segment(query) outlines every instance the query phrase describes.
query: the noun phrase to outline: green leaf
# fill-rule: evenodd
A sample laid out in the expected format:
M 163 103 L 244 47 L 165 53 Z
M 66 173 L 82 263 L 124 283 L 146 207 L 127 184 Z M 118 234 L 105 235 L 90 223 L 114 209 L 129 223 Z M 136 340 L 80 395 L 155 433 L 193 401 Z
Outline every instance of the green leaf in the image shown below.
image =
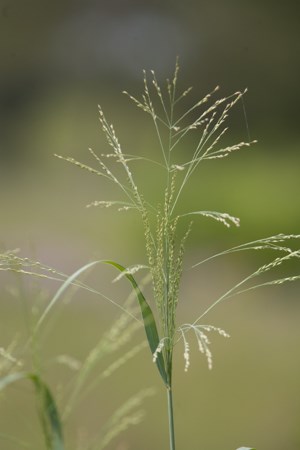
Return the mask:
M 28 374 L 21 372 L 17 373 L 13 373 L 0 378 L 0 391 L 4 389 L 9 385 L 14 382 L 18 381 L 22 379 L 27 378 Z
M 47 386 L 38 375 L 34 374 L 30 374 L 29 377 L 35 385 L 36 391 L 41 403 L 41 420 L 44 431 L 44 434 L 47 441 L 51 450 L 64 450 L 62 427 L 58 411 L 53 397 L 50 390 Z
M 77 277 L 87 270 L 93 267 L 97 264 L 108 264 L 113 266 L 121 272 L 124 272 L 124 276 L 129 280 L 135 291 L 141 310 L 144 326 L 150 349 L 153 354 L 156 350 L 160 341 L 153 313 L 150 307 L 138 286 L 138 285 L 132 275 L 125 271 L 128 269 L 113 261 L 105 260 L 98 260 L 89 263 L 79 269 L 66 279 L 53 298 L 43 313 L 38 322 L 35 329 L 35 333 L 39 329 L 50 311 L 68 287 L 74 283 Z M 168 379 L 162 354 L 158 352 L 156 363 L 160 374 L 167 387 L 168 385 Z M 112 303 L 124 311 L 122 307 L 110 299 L 107 299 Z
M 126 313 L 131 314 L 127 311 L 122 306 L 115 302 L 111 299 L 89 287 L 81 283 L 77 283 L 76 280 L 81 274 L 99 264 L 108 263 L 103 260 L 98 260 L 89 263 L 81 267 L 72 274 L 66 278 L 62 285 L 59 288 L 45 309 L 38 321 L 33 332 L 37 333 L 41 326 L 52 309 L 56 304 L 61 297 L 65 292 L 69 286 L 73 285 L 101 295 L 105 299 Z
M 129 280 L 135 291 L 139 302 L 144 323 L 144 326 L 150 349 L 153 354 L 156 350 L 158 346 L 160 341 L 155 321 L 154 316 L 151 309 L 134 278 L 130 273 L 126 273 L 126 268 L 119 264 L 113 261 L 104 261 L 104 263 L 109 264 L 117 268 L 120 272 L 124 272 L 124 276 Z M 160 353 L 158 353 L 156 361 L 157 366 L 160 374 L 167 387 L 168 385 L 168 378 L 166 373 L 163 355 Z
M 4 377 L 0 378 L 0 391 L 12 383 L 20 380 L 27 379 L 33 382 L 40 404 L 40 418 L 48 450 L 64 450 L 62 427 L 58 411 L 53 397 L 50 390 L 40 377 L 36 374 L 32 373 L 19 372 L 10 374 Z
M 41 316 L 35 328 L 35 334 L 39 328 L 40 328 L 46 317 L 48 315 L 50 311 L 65 291 L 76 279 L 77 277 L 90 268 L 96 264 L 101 262 L 103 261 L 96 261 L 89 263 L 79 269 L 67 278 L 57 291 L 45 310 Z

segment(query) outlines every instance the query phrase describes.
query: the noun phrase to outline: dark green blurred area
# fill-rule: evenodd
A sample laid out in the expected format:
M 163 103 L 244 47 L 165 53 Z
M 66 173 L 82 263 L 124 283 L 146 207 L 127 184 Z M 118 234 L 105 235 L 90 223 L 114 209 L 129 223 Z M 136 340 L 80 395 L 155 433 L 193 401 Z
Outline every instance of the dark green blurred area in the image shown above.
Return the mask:
M 145 262 L 142 230 L 134 213 L 117 213 L 112 210 L 85 208 L 92 200 L 110 200 L 116 192 L 101 179 L 54 158 L 53 153 L 74 157 L 85 163 L 92 163 L 88 146 L 100 154 L 107 152 L 107 148 L 99 126 L 97 104 L 101 105 L 114 125 L 121 142 L 128 153 L 151 155 L 159 151 L 148 117 L 136 109 L 121 92 L 125 89 L 137 96 L 142 93 L 142 69 L 155 69 L 159 81 L 172 76 L 176 55 L 181 59 L 179 85 L 184 89 L 192 84 L 191 100 L 196 100 L 220 84 L 222 96 L 249 87 L 245 100 L 246 119 L 242 103 L 237 105 L 230 122 L 232 143 L 248 139 L 248 127 L 252 139 L 258 139 L 258 144 L 222 160 L 205 163 L 185 193 L 182 208 L 223 211 L 241 218 L 241 228 L 228 230 L 208 219 L 196 220 L 187 249 L 187 266 L 210 254 L 243 242 L 280 233 L 300 234 L 299 126 L 299 2 L 239 1 L 79 1 L 0 1 L 0 202 L 1 206 L 0 243 L 4 250 L 18 248 L 23 256 L 30 256 L 69 274 L 94 258 L 112 258 L 125 265 Z M 299 349 L 300 327 L 299 283 L 285 287 L 271 288 L 224 304 L 207 317 L 208 322 L 226 329 L 232 336 L 229 342 L 212 336 L 215 367 L 210 373 L 195 347 L 189 374 L 183 372 L 182 349 L 178 349 L 175 370 L 175 411 L 178 430 L 178 449 L 233 450 L 242 445 L 252 445 L 261 450 L 296 450 L 300 448 L 300 362 Z M 158 387 L 158 395 L 146 403 L 147 421 L 117 440 L 110 449 L 163 450 L 168 447 L 164 395 L 150 357 L 146 351 L 110 379 L 99 394 L 86 402 L 67 430 L 70 449 L 75 447 L 78 430 L 83 428 L 92 434 L 120 402 L 143 387 L 154 385 Z M 43 360 L 65 352 L 82 359 L 118 312 L 110 306 L 79 295 L 73 306 L 68 304 L 44 350 Z M 221 260 L 184 277 L 179 322 L 191 321 L 222 292 L 267 260 L 266 255 L 250 254 Z M 24 386 L 8 391 L 0 407 L 0 432 L 8 432 L 29 441 L 35 416 L 31 392 Z M 16 280 L 1 274 L 0 347 L 5 347 L 18 335 L 26 339 L 25 312 L 10 291 Z M 134 168 L 139 181 L 149 195 L 158 194 L 160 173 L 152 174 L 147 167 L 137 164 Z M 24 280 L 23 291 L 28 311 L 37 288 Z M 49 383 L 55 387 L 62 382 L 52 369 L 48 375 Z M 53 295 L 57 286 L 47 282 L 39 286 Z M 0 441 L 0 449 L 13 450 L 18 446 Z M 100 273 L 92 283 L 100 290 L 103 277 Z M 34 440 L 39 442 L 38 423 Z M 292 273 L 299 273 L 299 266 L 293 266 Z M 83 340 L 81 330 L 87 330 Z

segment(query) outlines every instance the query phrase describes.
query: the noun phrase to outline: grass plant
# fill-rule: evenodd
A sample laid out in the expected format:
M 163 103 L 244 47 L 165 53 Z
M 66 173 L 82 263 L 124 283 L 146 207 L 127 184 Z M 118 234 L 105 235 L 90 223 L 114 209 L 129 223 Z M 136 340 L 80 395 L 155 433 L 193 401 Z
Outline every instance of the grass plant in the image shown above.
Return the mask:
M 177 106 L 190 94 L 191 88 L 179 93 L 177 87 L 179 66 L 177 61 L 172 81 L 167 80 L 166 90 L 162 88 L 158 82 L 154 70 L 148 75 L 144 71 L 144 91 L 140 99 L 124 91 L 134 104 L 150 117 L 153 124 L 161 154 L 160 160 L 152 160 L 143 156 L 124 152 L 118 139 L 114 127 L 107 119 L 99 105 L 100 124 L 112 152 L 98 156 L 92 149 L 88 149 L 97 164 L 97 168 L 79 162 L 70 157 L 57 156 L 116 185 L 123 196 L 117 200 L 109 200 L 103 199 L 95 201 L 87 206 L 115 207 L 120 211 L 132 211 L 140 215 L 144 230 L 147 264 L 152 280 L 154 303 L 146 300 L 133 275 L 141 268 L 145 268 L 144 264 L 126 268 L 117 263 L 105 261 L 116 267 L 128 279 L 135 291 L 140 305 L 145 329 L 152 356 L 167 391 L 169 424 L 170 450 L 175 450 L 175 433 L 172 392 L 173 352 L 176 345 L 181 341 L 184 348 L 185 371 L 190 365 L 189 334 L 194 334 L 201 352 L 206 356 L 209 368 L 212 368 L 212 356 L 209 346 L 208 333 L 217 332 L 222 336 L 229 337 L 225 331 L 215 326 L 203 324 L 202 320 L 213 307 L 231 297 L 263 286 L 281 284 L 299 279 L 300 275 L 281 277 L 259 282 L 256 279 L 292 259 L 298 259 L 300 255 L 299 250 L 292 250 L 286 245 L 287 241 L 299 239 L 300 235 L 290 235 L 280 234 L 233 247 L 197 263 L 193 266 L 193 270 L 211 259 L 231 253 L 254 250 L 272 250 L 284 256 L 278 256 L 243 279 L 216 300 L 192 322 L 178 326 L 176 316 L 183 263 L 185 243 L 191 229 L 191 221 L 182 236 L 178 236 L 179 223 L 188 218 L 207 217 L 218 221 L 227 227 L 239 225 L 239 219 L 225 212 L 198 210 L 179 213 L 182 194 L 187 188 L 191 178 L 205 161 L 227 157 L 244 147 L 248 147 L 256 142 L 247 140 L 220 148 L 219 143 L 228 130 L 226 121 L 232 108 L 242 99 L 247 90 L 214 100 L 218 87 L 182 112 Z M 136 182 L 133 170 L 134 164 L 139 161 L 146 165 L 160 166 L 165 176 L 165 181 L 161 191 L 163 195 L 154 202 L 145 197 Z M 197 136 L 195 145 L 187 159 L 183 157 L 180 148 L 190 133 Z M 122 167 L 124 177 L 117 169 L 117 165 Z M 155 306 L 156 314 L 153 313 L 149 303 Z
M 116 279 L 127 279 L 131 285 L 138 301 L 152 359 L 156 365 L 166 391 L 169 422 L 169 436 L 170 450 L 175 450 L 175 427 L 173 401 L 173 350 L 181 344 L 183 349 L 184 370 L 188 370 L 190 363 L 190 340 L 192 336 L 196 339 L 200 352 L 204 354 L 211 370 L 213 361 L 208 335 L 215 332 L 224 337 L 229 337 L 223 329 L 203 322 L 208 313 L 219 304 L 232 297 L 265 286 L 278 285 L 300 279 L 300 275 L 277 275 L 283 264 L 300 258 L 300 249 L 293 250 L 288 243 L 296 243 L 300 235 L 279 234 L 239 245 L 213 255 L 194 264 L 189 270 L 199 270 L 202 265 L 215 258 L 246 251 L 267 251 L 268 256 L 273 252 L 276 256 L 268 262 L 249 274 L 215 300 L 190 323 L 178 324 L 177 312 L 183 269 L 185 246 L 192 227 L 192 220 L 207 218 L 217 221 L 227 227 L 240 225 L 239 218 L 225 212 L 203 210 L 185 211 L 181 201 L 191 179 L 207 161 L 225 158 L 244 148 L 251 147 L 256 141 L 247 140 L 221 147 L 220 143 L 228 131 L 227 122 L 229 114 L 238 102 L 242 101 L 246 91 L 238 91 L 230 95 L 215 99 L 218 87 L 182 111 L 181 104 L 187 103 L 191 88 L 178 92 L 178 78 L 179 66 L 177 61 L 173 78 L 167 81 L 165 88 L 161 87 L 154 72 L 144 73 L 144 87 L 141 99 L 124 92 L 135 105 L 152 120 L 161 157 L 153 160 L 146 155 L 139 155 L 123 151 L 113 125 L 109 122 L 99 105 L 100 124 L 110 149 L 107 153 L 99 155 L 92 149 L 88 149 L 96 165 L 88 165 L 72 158 L 56 155 L 59 159 L 63 160 L 104 179 L 116 187 L 120 195 L 117 199 L 99 199 L 87 206 L 108 207 L 139 215 L 145 238 L 145 262 L 130 267 L 108 260 L 95 261 L 88 264 L 66 279 L 37 324 L 37 329 L 68 286 L 75 284 L 84 289 L 92 289 L 77 280 L 78 276 L 99 264 L 112 265 L 120 274 Z M 163 172 L 163 183 L 157 199 L 147 198 L 136 179 L 138 170 L 151 170 Z M 149 300 L 145 297 L 142 286 L 136 280 L 136 272 L 147 270 L 151 278 L 153 298 Z M 188 152 L 181 151 L 187 144 L 191 147 Z M 263 276 L 273 273 L 272 277 L 267 279 Z M 238 450 L 251 450 L 248 446 Z M 54 272 L 50 277 L 58 278 Z M 144 164 L 142 169 L 137 164 Z
M 65 292 L 68 287 L 73 287 L 72 296 L 79 288 L 98 293 L 75 278 L 78 273 L 68 276 L 38 262 L 25 258 L 20 257 L 16 251 L 8 251 L 0 255 L 0 270 L 11 271 L 20 275 L 29 275 L 33 277 L 52 279 L 61 282 L 61 286 L 53 297 L 43 308 L 39 303 L 33 309 L 36 313 L 30 318 L 32 324 L 29 328 L 29 337 L 22 345 L 19 340 L 13 341 L 7 349 L 0 347 L 0 396 L 8 388 L 17 383 L 28 381 L 33 385 L 40 425 L 45 447 L 49 450 L 64 450 L 69 448 L 64 437 L 64 429 L 71 416 L 76 412 L 86 397 L 99 388 L 106 380 L 138 354 L 145 346 L 145 341 L 126 349 L 136 331 L 140 329 L 141 323 L 132 319 L 133 314 L 137 314 L 134 296 L 131 292 L 124 305 L 127 311 L 122 311 L 118 318 L 102 336 L 82 361 L 69 354 L 59 354 L 50 361 L 44 361 L 43 352 L 43 343 L 52 330 L 51 325 L 55 326 L 59 317 L 51 315 L 54 305 L 65 296 Z M 97 450 L 107 448 L 117 436 L 132 426 L 141 422 L 145 414 L 141 404 L 156 391 L 152 388 L 144 388 L 133 395 L 117 408 L 115 412 L 103 422 L 96 435 L 84 440 L 77 448 L 81 450 Z M 50 364 L 56 367 L 63 366 L 70 375 L 67 383 L 59 381 L 61 388 L 50 386 L 47 372 Z M 32 444 L 16 436 L 0 432 L 0 442 L 11 442 L 19 448 L 32 448 Z M 111 356 L 115 359 L 111 363 L 107 362 Z

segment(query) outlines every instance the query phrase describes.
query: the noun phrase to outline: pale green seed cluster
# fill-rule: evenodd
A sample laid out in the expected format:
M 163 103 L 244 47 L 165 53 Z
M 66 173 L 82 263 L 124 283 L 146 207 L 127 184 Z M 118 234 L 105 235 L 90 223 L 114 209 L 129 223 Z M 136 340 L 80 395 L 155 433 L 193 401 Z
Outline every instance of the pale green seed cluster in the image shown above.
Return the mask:
M 99 120 L 108 144 L 112 148 L 112 152 L 98 156 L 94 150 L 89 150 L 97 165 L 97 169 L 67 157 L 57 156 L 110 182 L 117 187 L 122 195 L 120 199 L 99 199 L 86 206 L 115 207 L 120 211 L 134 210 L 140 214 L 144 229 L 147 264 L 140 264 L 126 268 L 117 279 L 127 275 L 131 275 L 141 269 L 148 269 L 152 279 L 153 293 L 159 332 L 159 342 L 156 351 L 152 351 L 154 361 L 162 352 L 167 371 L 171 372 L 172 350 L 178 339 L 183 340 L 185 368 L 189 367 L 189 346 L 186 335 L 191 330 L 196 337 L 200 351 L 206 355 L 210 368 L 212 363 L 206 331 L 220 331 L 216 327 L 202 328 L 199 321 L 213 308 L 222 301 L 240 293 L 263 286 L 297 280 L 300 276 L 294 275 L 250 285 L 246 284 L 293 258 L 300 258 L 299 250 L 294 251 L 285 245 L 286 241 L 300 238 L 300 235 L 288 235 L 280 234 L 240 245 L 219 253 L 195 264 L 193 269 L 216 257 L 246 250 L 272 250 L 286 254 L 264 265 L 242 280 L 216 300 L 191 324 L 187 324 L 177 329 L 176 314 L 183 263 L 184 245 L 189 233 L 191 223 L 183 236 L 178 236 L 178 223 L 187 216 L 212 218 L 227 227 L 240 225 L 239 219 L 225 212 L 196 210 L 177 213 L 182 193 L 200 163 L 206 160 L 223 158 L 244 147 L 248 147 L 256 141 L 242 142 L 222 148 L 218 148 L 221 139 L 229 129 L 225 124 L 231 109 L 242 100 L 246 90 L 213 101 L 213 97 L 219 89 L 218 86 L 183 112 L 177 105 L 191 92 L 191 88 L 184 90 L 181 94 L 177 95 L 177 87 L 179 66 L 177 61 L 172 81 L 167 80 L 166 90 L 159 85 L 154 71 L 150 71 L 150 81 L 144 70 L 144 90 L 140 100 L 124 91 L 133 102 L 139 108 L 151 117 L 162 157 L 155 161 L 142 156 L 124 153 L 114 128 L 107 120 L 99 105 Z M 165 179 L 161 192 L 163 197 L 156 200 L 144 198 L 143 191 L 136 182 L 131 162 L 140 160 L 144 164 L 153 163 L 164 171 Z M 0 270 L 10 270 L 42 276 L 65 279 L 65 275 L 57 272 L 51 273 L 51 269 L 28 260 L 19 258 L 14 253 L 0 255 Z M 177 151 L 191 132 L 195 137 L 193 147 L 189 148 L 188 157 L 184 161 L 182 154 Z M 82 283 L 75 283 L 79 286 L 90 289 Z
M 177 86 L 179 66 L 177 61 L 172 81 L 167 80 L 166 90 L 161 88 L 152 70 L 150 83 L 144 70 L 144 91 L 140 100 L 124 91 L 135 104 L 139 108 L 151 116 L 161 152 L 161 161 L 154 161 L 157 165 L 163 167 L 167 180 L 161 190 L 165 192 L 162 204 L 153 204 L 144 198 L 137 185 L 130 166 L 131 160 L 144 159 L 145 164 L 151 160 L 146 158 L 125 154 L 116 135 L 114 128 L 107 120 L 99 105 L 100 122 L 107 141 L 113 152 L 99 157 L 93 150 L 89 149 L 98 164 L 98 170 L 69 158 L 63 158 L 79 167 L 101 176 L 117 185 L 124 197 L 120 200 L 111 200 L 103 199 L 92 202 L 87 206 L 116 207 L 120 210 L 136 209 L 141 215 L 145 237 L 147 260 L 152 279 L 153 294 L 157 311 L 161 341 L 156 353 L 163 352 L 166 365 L 171 365 L 172 355 L 177 327 L 176 322 L 176 310 L 179 298 L 179 290 L 183 263 L 184 245 L 190 231 L 191 224 L 183 236 L 177 236 L 178 223 L 182 217 L 190 215 L 200 215 L 215 219 L 227 226 L 239 224 L 239 219 L 224 213 L 212 211 L 194 211 L 179 215 L 175 212 L 182 192 L 201 160 L 224 157 L 244 146 L 249 146 L 250 142 L 244 142 L 221 149 L 214 149 L 228 129 L 223 125 L 231 108 L 242 98 L 244 91 L 217 100 L 204 110 L 200 109 L 217 93 L 218 87 L 188 108 L 184 113 L 177 113 L 178 103 L 190 93 L 191 88 L 184 90 L 182 94 L 177 95 Z M 190 132 L 199 133 L 199 137 L 192 154 L 192 158 L 185 161 L 179 161 L 176 151 Z M 123 167 L 123 178 L 114 166 L 115 162 Z M 184 353 L 187 362 L 188 350 Z M 144 268 L 144 264 L 135 267 Z M 128 269 L 127 273 L 132 273 L 132 269 Z

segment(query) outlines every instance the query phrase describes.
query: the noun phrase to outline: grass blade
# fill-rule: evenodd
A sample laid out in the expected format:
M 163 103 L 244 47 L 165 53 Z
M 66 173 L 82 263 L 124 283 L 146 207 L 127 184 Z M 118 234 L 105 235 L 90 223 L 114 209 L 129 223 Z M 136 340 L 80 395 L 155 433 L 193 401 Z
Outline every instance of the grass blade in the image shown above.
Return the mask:
M 46 317 L 52 308 L 64 292 L 74 281 L 80 274 L 87 270 L 98 262 L 99 261 L 95 262 L 89 263 L 79 269 L 66 279 L 62 285 L 58 290 L 56 293 L 40 318 L 36 326 L 35 331 L 36 333 L 44 321 Z
M 151 309 L 132 275 L 128 273 L 126 268 L 119 264 L 113 261 L 103 260 L 98 260 L 89 263 L 79 269 L 66 279 L 62 285 L 58 290 L 40 318 L 35 329 L 36 333 L 53 307 L 65 291 L 76 279 L 80 275 L 87 270 L 100 263 L 112 265 L 121 272 L 124 272 L 124 276 L 128 279 L 133 287 L 138 299 L 142 315 L 145 330 L 151 352 L 154 354 L 160 342 L 154 317 Z M 160 374 L 165 384 L 168 385 L 167 376 L 163 357 L 160 352 L 157 356 L 156 363 Z M 125 312 L 121 305 L 114 302 L 110 299 L 113 304 Z
M 34 331 L 36 333 L 40 328 L 42 324 L 45 320 L 49 313 L 65 291 L 71 285 L 76 284 L 76 279 L 82 274 L 86 271 L 98 264 L 107 262 L 102 260 L 98 260 L 89 263 L 83 266 L 76 271 L 68 277 L 66 279 L 57 291 L 38 321 Z M 78 284 L 77 286 L 90 291 L 91 292 L 99 294 L 105 299 L 120 309 L 124 312 L 128 314 L 134 319 L 137 319 L 120 305 L 107 297 L 101 293 L 94 290 L 83 284 Z
M 40 401 L 40 417 L 44 435 L 48 450 L 64 450 L 62 427 L 58 411 L 53 397 L 50 390 L 40 377 L 37 374 L 22 372 L 13 373 L 3 377 L 0 380 L 0 391 L 14 382 L 27 379 L 33 382 L 38 398 Z
M 151 352 L 154 354 L 158 347 L 160 342 L 154 316 L 150 307 L 140 289 L 134 278 L 131 274 L 127 272 L 126 268 L 119 264 L 113 261 L 104 261 L 104 263 L 109 264 L 113 266 L 121 272 L 124 272 L 124 275 L 129 281 L 133 287 L 137 296 L 141 310 L 145 330 Z M 167 387 L 168 385 L 168 380 L 166 372 L 165 367 L 163 356 L 161 353 L 158 353 L 156 361 L 157 366 L 160 374 Z
M 50 390 L 47 386 L 38 375 L 34 374 L 29 374 L 28 377 L 33 383 L 35 387 L 37 395 L 41 403 L 41 407 L 40 416 L 45 438 L 47 442 L 47 445 L 50 450 L 64 450 L 62 426 L 57 408 L 53 397 Z
M 0 391 L 6 388 L 6 387 L 14 382 L 24 379 L 28 377 L 28 374 L 21 372 L 17 372 L 19 373 L 13 373 L 0 378 Z

